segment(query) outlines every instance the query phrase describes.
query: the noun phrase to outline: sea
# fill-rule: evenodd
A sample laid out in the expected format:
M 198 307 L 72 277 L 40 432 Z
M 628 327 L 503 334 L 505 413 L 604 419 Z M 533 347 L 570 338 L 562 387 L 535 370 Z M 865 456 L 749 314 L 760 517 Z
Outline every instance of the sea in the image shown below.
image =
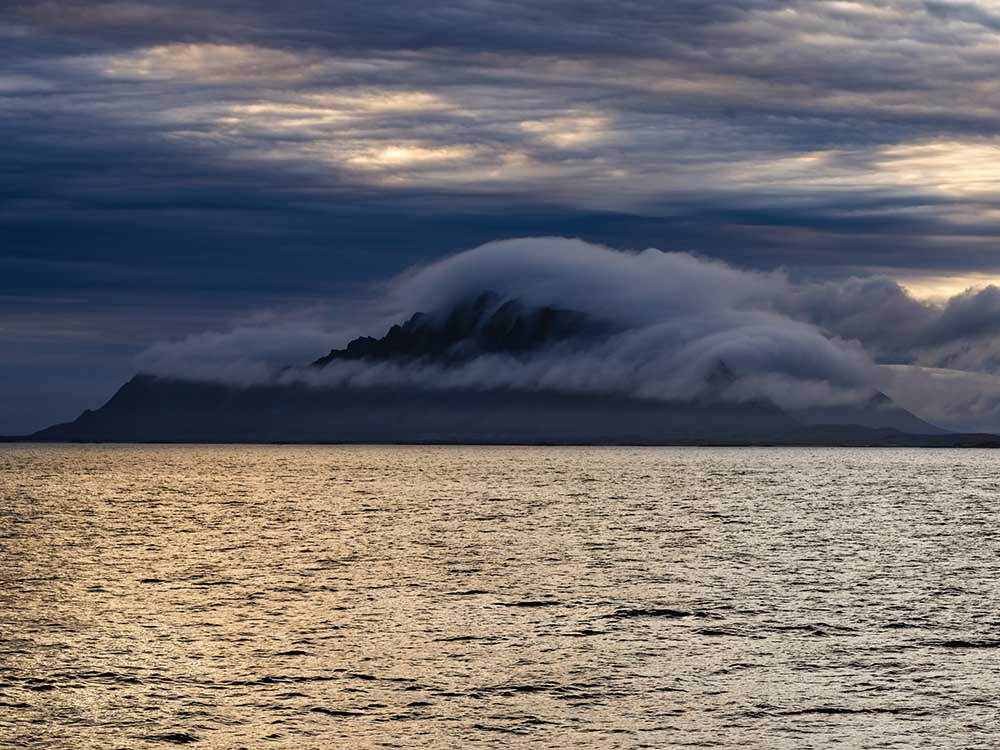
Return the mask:
M 1000 746 L 1000 452 L 920 449 L 51 445 L 0 445 L 0 747 L 42 749 L 249 748 L 988 748 Z

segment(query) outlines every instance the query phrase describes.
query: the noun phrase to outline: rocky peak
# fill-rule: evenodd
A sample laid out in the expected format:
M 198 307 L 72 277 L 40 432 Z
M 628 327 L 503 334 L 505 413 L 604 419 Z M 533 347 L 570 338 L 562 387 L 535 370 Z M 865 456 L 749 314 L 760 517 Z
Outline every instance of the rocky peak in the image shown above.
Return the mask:
M 537 349 L 554 342 L 595 334 L 608 330 L 606 326 L 579 312 L 549 306 L 531 307 L 517 299 L 505 299 L 494 292 L 488 291 L 446 310 L 433 313 L 417 313 L 404 323 L 392 326 L 382 338 L 360 337 L 350 342 L 344 349 L 334 350 L 312 364 L 322 367 L 335 360 L 400 360 L 428 358 L 457 362 L 467 360 L 484 353 L 520 353 Z

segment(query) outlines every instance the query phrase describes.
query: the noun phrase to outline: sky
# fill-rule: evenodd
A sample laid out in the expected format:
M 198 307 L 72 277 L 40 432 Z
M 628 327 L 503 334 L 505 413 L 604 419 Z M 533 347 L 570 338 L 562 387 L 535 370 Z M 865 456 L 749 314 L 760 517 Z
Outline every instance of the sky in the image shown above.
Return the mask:
M 1000 107 L 1000 1 L 775 2 L 764 0 L 641 2 L 357 2 L 6 0 L 0 11 L 0 433 L 21 433 L 72 417 L 105 401 L 158 343 L 286 319 L 334 315 L 398 273 L 494 240 L 562 235 L 621 249 L 692 253 L 745 271 L 779 272 L 805 284 L 846 283 L 849 278 L 891 278 L 926 305 L 1000 279 Z

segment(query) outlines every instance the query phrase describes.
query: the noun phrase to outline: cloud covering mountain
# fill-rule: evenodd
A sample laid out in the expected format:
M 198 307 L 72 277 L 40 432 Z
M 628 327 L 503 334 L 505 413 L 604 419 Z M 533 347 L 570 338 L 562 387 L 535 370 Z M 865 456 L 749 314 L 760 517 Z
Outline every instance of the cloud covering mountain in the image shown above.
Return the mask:
M 999 294 L 994 287 L 962 293 L 941 307 L 916 300 L 894 281 L 883 277 L 853 278 L 838 282 L 794 283 L 784 273 L 743 271 L 718 261 L 653 249 L 625 253 L 578 240 L 559 238 L 528 238 L 490 243 L 434 263 L 417 267 L 374 289 L 370 299 L 334 324 L 315 316 L 297 320 L 270 320 L 225 334 L 204 334 L 152 347 L 140 360 L 143 371 L 157 375 L 238 383 L 306 382 L 318 386 L 419 386 L 436 390 L 509 388 L 580 393 L 607 393 L 668 401 L 696 400 L 712 388 L 713 396 L 740 403 L 764 399 L 790 410 L 860 403 L 881 387 L 920 415 L 953 428 L 991 429 L 1000 422 L 981 412 L 971 421 L 961 399 L 916 384 L 917 370 L 879 368 L 880 361 L 936 366 L 959 360 L 970 368 L 987 373 L 994 366 Z M 330 346 L 341 346 L 356 334 L 377 335 L 416 312 L 442 316 L 488 291 L 495 295 L 490 311 L 513 299 L 528 310 L 543 308 L 579 313 L 598 325 L 575 336 L 554 337 L 526 351 L 481 351 L 452 362 L 429 356 L 336 358 L 320 367 L 304 366 Z M 721 363 L 734 377 L 721 388 L 711 377 Z
M 1000 65 L 1000 12 L 991 0 L 879 0 L 852 2 L 797 0 L 636 0 L 624 4 L 554 0 L 456 0 L 447 3 L 229 0 L 9 0 L 0 4 L 0 315 L 0 431 L 23 431 L 62 417 L 110 394 L 135 353 L 156 340 L 222 329 L 250 310 L 286 311 L 355 295 L 374 281 L 500 237 L 566 235 L 618 247 L 694 252 L 743 268 L 787 269 L 796 279 L 833 280 L 827 305 L 849 304 L 848 276 L 883 285 L 885 310 L 899 325 L 883 325 L 878 350 L 899 361 L 931 345 L 908 337 L 914 326 L 945 347 L 928 361 L 990 366 L 980 348 L 952 349 L 943 326 L 928 332 L 921 320 L 938 314 L 910 304 L 881 274 L 937 300 L 998 278 L 996 243 L 1000 210 L 1000 116 L 995 105 Z M 901 319 L 909 307 L 917 324 Z

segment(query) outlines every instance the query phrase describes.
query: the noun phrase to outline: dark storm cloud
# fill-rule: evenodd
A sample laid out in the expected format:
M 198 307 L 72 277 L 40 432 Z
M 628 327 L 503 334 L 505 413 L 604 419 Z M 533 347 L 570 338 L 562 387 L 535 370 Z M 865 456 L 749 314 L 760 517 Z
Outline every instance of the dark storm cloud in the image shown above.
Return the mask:
M 965 338 L 987 336 L 993 337 L 1000 333 L 1000 290 L 993 285 L 977 292 L 969 291 L 951 298 L 940 315 L 925 336 L 925 342 L 932 344 L 939 344 Z
M 1000 289 L 993 285 L 964 291 L 951 297 L 941 306 L 917 300 L 894 280 L 882 275 L 792 286 L 776 303 L 777 308 L 794 317 L 806 320 L 837 336 L 861 342 L 874 355 L 889 359 L 900 359 L 938 366 L 955 364 L 954 358 L 963 353 L 964 369 L 1000 374 L 995 345 L 1000 336 Z
M 501 2 L 484 0 L 442 4 L 332 2 L 12 0 L 0 6 L 0 291 L 1 345 L 14 348 L 15 336 L 47 335 L 51 345 L 78 352 L 79 369 L 102 367 L 121 326 L 103 310 L 128 310 L 128 341 L 174 335 L 181 325 L 218 327 L 255 309 L 320 304 L 411 265 L 498 238 L 548 234 L 577 236 L 623 248 L 657 247 L 702 253 L 749 268 L 785 268 L 804 279 L 877 273 L 924 278 L 993 273 L 1000 205 L 1000 148 L 998 12 L 992 3 L 892 1 L 878 2 Z M 64 309 L 37 300 L 65 296 L 84 300 L 94 345 L 46 332 L 64 330 Z
M 850 265 L 880 266 L 877 258 L 857 258 L 859 222 L 879 236 L 903 226 L 902 235 L 880 239 L 891 266 L 984 264 L 976 250 L 956 260 L 949 241 L 954 234 L 990 237 L 992 191 L 959 194 L 932 183 L 948 170 L 947 154 L 907 151 L 940 141 L 965 143 L 995 134 L 999 115 L 987 105 L 1000 55 L 986 8 L 938 3 L 559 3 L 475 2 L 417 7 L 410 3 L 217 3 L 65 2 L 8 2 L 3 18 L 8 74 L 1 80 L 8 191 L 26 200 L 63 202 L 86 210 L 94 200 L 127 205 L 147 199 L 164 214 L 223 201 L 280 233 L 303 202 L 317 209 L 374 200 L 390 215 L 445 216 L 477 212 L 478 205 L 536 205 L 561 214 L 563 235 L 594 213 L 623 213 L 642 225 L 664 219 L 690 232 L 700 251 L 732 256 L 735 232 L 747 234 L 747 263 L 834 265 L 836 252 L 814 264 L 808 246 L 781 241 L 786 226 L 839 240 Z M 642 233 L 597 239 L 635 247 Z M 210 230 L 215 216 L 188 222 Z M 956 201 L 966 214 L 956 227 Z

